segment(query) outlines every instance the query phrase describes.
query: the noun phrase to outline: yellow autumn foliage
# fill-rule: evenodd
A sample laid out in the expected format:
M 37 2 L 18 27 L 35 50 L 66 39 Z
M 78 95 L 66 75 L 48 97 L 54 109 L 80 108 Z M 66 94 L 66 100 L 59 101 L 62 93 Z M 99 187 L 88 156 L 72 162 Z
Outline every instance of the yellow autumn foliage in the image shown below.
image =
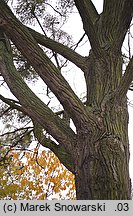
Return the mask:
M 50 199 L 54 198 L 61 199 L 75 199 L 75 190 L 74 175 L 67 170 L 60 162 L 56 156 L 50 151 L 43 150 L 39 155 L 37 149 L 34 149 L 34 151 L 26 151 L 22 158 L 21 153 L 14 151 L 10 152 L 9 158 L 11 158 L 5 167 L 3 163 L 0 170 L 0 200 L 7 199 L 18 200 L 22 199 L 26 200 L 30 200 L 34 199 L 39 200 Z

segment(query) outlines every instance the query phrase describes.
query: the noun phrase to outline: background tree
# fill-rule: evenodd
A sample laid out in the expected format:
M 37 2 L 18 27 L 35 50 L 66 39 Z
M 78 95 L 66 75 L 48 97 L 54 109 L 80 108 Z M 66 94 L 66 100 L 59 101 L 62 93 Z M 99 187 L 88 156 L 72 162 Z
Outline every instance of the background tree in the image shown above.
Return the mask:
M 16 11 L 19 14 L 20 20 L 16 18 L 7 5 L 4 0 L 1 0 L 0 9 L 0 68 L 1 74 L 11 91 L 17 99 L 11 100 L 1 96 L 2 101 L 9 105 L 11 109 L 16 109 L 33 121 L 33 133 L 39 143 L 53 151 L 59 159 L 75 176 L 76 193 L 77 199 L 130 199 L 131 195 L 131 188 L 129 174 L 129 153 L 128 130 L 128 118 L 126 94 L 132 81 L 133 59 L 131 56 L 128 64 L 123 74 L 123 58 L 121 50 L 126 34 L 131 24 L 133 9 L 133 4 L 132 0 L 105 0 L 103 4 L 103 12 L 99 15 L 91 0 L 58 1 L 58 6 L 54 4 L 50 5 L 48 1 L 26 1 L 27 8 L 23 9 L 22 5 L 23 1 L 18 1 L 19 6 Z M 63 11 L 62 22 L 66 21 L 68 9 L 75 5 L 80 15 L 83 25 L 84 33 L 87 37 L 91 46 L 91 50 L 88 56 L 84 57 L 76 52 L 74 47 L 64 44 L 59 41 L 59 34 L 57 27 L 58 20 L 48 14 L 46 5 L 50 7 L 61 16 Z M 26 60 L 25 66 L 32 69 L 47 85 L 47 94 L 49 94 L 49 90 L 54 94 L 62 106 L 62 110 L 57 113 L 49 107 L 49 103 L 44 102 L 29 88 L 15 64 L 13 64 L 13 53 L 11 47 L 11 42 Z M 86 85 L 86 101 L 82 102 L 66 80 L 63 75 L 61 69 L 65 62 L 61 66 L 58 58 L 58 54 L 76 65 L 83 73 Z M 42 34 L 24 25 L 28 20 L 21 15 L 26 13 L 30 21 L 36 20 L 41 27 L 40 22 L 44 15 L 46 21 L 44 25 Z M 54 59 L 54 64 L 46 53 L 43 46 L 51 50 L 51 54 Z M 73 122 L 76 130 L 72 128 L 70 122 Z M 7 113 L 9 108 L 2 112 Z
M 75 199 L 75 193 L 74 176 L 63 166 L 55 155 L 50 151 L 43 150 L 39 154 L 37 146 L 36 148 L 21 152 L 12 151 L 11 150 L 3 164 L 1 162 L 0 165 L 0 199 L 11 199 L 16 200 L 21 199 L 27 200 L 34 199 L 38 200 L 51 199 Z

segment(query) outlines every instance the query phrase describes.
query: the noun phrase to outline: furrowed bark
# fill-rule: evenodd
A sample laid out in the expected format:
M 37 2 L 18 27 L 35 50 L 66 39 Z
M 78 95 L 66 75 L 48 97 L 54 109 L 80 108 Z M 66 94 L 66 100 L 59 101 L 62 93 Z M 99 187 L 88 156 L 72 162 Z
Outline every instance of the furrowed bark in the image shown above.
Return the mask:
M 68 47 L 47 37 L 41 34 L 30 28 L 28 28 L 28 29 L 32 35 L 39 44 L 48 48 L 53 51 L 58 53 L 68 60 L 75 64 L 78 67 L 82 70 L 85 71 L 87 69 L 87 65 L 86 58 L 75 52 L 75 51 Z
M 60 73 L 55 66 L 45 54 L 31 35 L 29 31 L 18 21 L 7 6 L 3 0 L 2 0 L 0 6 L 1 15 L 0 13 L 1 22 L 0 23 L 1 27 L 7 35 L 14 43 L 17 47 L 28 60 L 30 63 L 34 68 L 38 74 L 49 87 L 61 103 L 72 119 L 76 127 L 84 127 L 84 124 L 89 121 L 90 124 L 94 125 L 94 118 L 92 118 L 92 113 L 89 117 L 84 106 L 80 100 L 73 91 L 67 82 Z
M 74 143 L 76 138 L 73 131 L 55 114 L 33 93 L 23 80 L 20 75 L 16 70 L 13 64 L 11 54 L 7 49 L 6 45 L 2 40 L 0 43 L 0 69 L 1 73 L 12 92 L 16 97 L 19 101 L 22 106 L 22 108 L 30 117 L 36 121 L 50 134 L 61 144 L 63 144 L 69 150 L 70 150 L 72 146 L 71 145 L 73 141 Z
M 90 19 L 93 25 L 94 24 L 95 24 L 96 21 L 99 17 L 99 15 L 94 5 L 91 0 L 83 0 L 82 2 L 79 0 L 75 0 L 75 4 L 77 8 L 78 9 L 80 14 L 81 14 L 81 18 L 84 20 Z M 84 10 L 84 14 L 83 12 Z
M 94 105 L 92 108 L 93 109 L 101 127 L 98 128 L 97 131 L 93 131 L 92 134 L 88 134 L 78 133 L 78 143 L 75 152 L 74 160 L 75 164 L 75 175 L 76 185 L 77 199 L 91 199 L 106 200 L 131 199 L 130 195 L 131 193 L 131 187 L 129 175 L 129 152 L 128 129 L 128 113 L 126 105 L 126 98 L 123 98 L 122 102 L 117 101 L 115 104 L 113 99 L 108 97 L 108 99 L 105 103 L 101 110 L 96 110 Z
M 101 16 L 101 21 L 103 28 L 102 34 L 101 34 L 104 39 L 106 39 L 106 43 L 108 42 L 110 45 L 110 49 L 112 49 L 115 53 L 118 49 L 120 52 L 121 47 L 128 29 L 130 25 L 132 19 L 133 9 L 133 1 L 131 0 L 122 0 L 114 1 L 116 0 L 108 1 L 110 0 L 106 0 L 104 1 L 103 12 Z
M 97 19 L 95 18 L 94 17 L 94 13 L 96 17 L 96 11 L 94 12 L 94 10 L 95 10 L 93 5 L 91 1 L 85 0 L 81 1 L 79 0 L 75 0 L 75 4 L 77 8 L 82 19 L 83 25 L 83 27 L 85 31 L 86 35 L 87 35 L 91 45 L 91 47 L 95 55 L 98 57 L 102 56 L 103 54 L 102 50 L 99 43 L 98 36 L 96 30 L 95 25 L 94 25 L 97 20 L 99 17 L 97 14 Z M 93 7 L 93 13 L 91 13 L 92 9 Z

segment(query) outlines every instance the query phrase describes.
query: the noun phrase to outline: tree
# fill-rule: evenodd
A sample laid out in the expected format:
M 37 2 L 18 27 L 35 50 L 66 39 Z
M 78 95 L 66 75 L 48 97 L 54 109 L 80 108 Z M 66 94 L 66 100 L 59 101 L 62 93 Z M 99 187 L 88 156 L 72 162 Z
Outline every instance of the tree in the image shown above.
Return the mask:
M 1 164 L 0 175 L 0 199 L 8 199 L 17 200 L 21 199 L 27 200 L 34 199 L 38 200 L 51 199 L 58 197 L 61 199 L 67 198 L 68 199 L 75 199 L 75 193 L 74 176 L 63 166 L 55 155 L 50 151 L 43 150 L 38 154 L 38 148 L 25 152 L 20 154 L 20 153 L 15 151 L 11 151 L 5 163 Z
M 131 195 L 131 187 L 129 175 L 129 153 L 128 130 L 128 116 L 126 95 L 132 81 L 133 73 L 133 58 L 131 58 L 123 75 L 123 58 L 121 50 L 126 34 L 131 24 L 133 9 L 133 4 L 132 0 L 104 0 L 103 7 L 103 12 L 99 15 L 91 0 L 85 0 L 63 1 L 66 2 L 73 2 L 81 17 L 83 25 L 84 32 L 90 42 L 91 48 L 89 56 L 85 57 L 79 54 L 71 48 L 54 40 L 49 38 L 46 34 L 41 34 L 27 27 L 15 17 L 7 5 L 4 0 L 1 0 L 0 9 L 0 27 L 1 31 L 0 54 L 0 70 L 3 77 L 8 86 L 18 101 L 16 102 L 3 98 L 3 102 L 8 102 L 9 105 L 25 114 L 32 119 L 34 126 L 34 135 L 42 145 L 51 149 L 65 166 L 70 171 L 75 175 L 76 195 L 78 199 L 130 199 Z M 24 81 L 14 65 L 10 45 L 10 40 L 14 44 L 57 98 L 63 108 L 62 114 L 68 118 L 62 118 L 54 112 L 34 94 Z M 59 68 L 48 57 L 40 46 L 40 45 L 50 49 L 55 54 L 59 54 L 74 64 L 81 69 L 84 75 L 86 84 L 86 99 L 85 104 L 81 101 L 72 89 L 61 73 Z M 72 128 L 69 123 L 70 118 L 76 127 L 76 133 Z M 50 138 L 43 132 L 46 131 Z M 32 14 L 34 14 L 34 8 L 32 8 Z

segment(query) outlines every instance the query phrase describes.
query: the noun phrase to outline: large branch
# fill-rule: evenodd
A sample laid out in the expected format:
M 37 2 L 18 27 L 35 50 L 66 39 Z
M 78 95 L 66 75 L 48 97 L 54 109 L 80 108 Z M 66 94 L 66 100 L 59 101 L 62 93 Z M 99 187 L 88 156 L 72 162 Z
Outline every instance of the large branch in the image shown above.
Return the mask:
M 129 63 L 123 76 L 117 89 L 116 88 L 116 93 L 115 93 L 117 101 L 118 100 L 123 100 L 121 99 L 125 98 L 126 95 L 130 85 L 133 80 L 133 57 L 132 57 Z
M 70 171 L 73 173 L 74 173 L 74 165 L 73 161 L 72 156 L 69 151 L 68 153 L 61 144 L 58 145 L 52 140 L 48 138 L 46 138 L 46 137 L 43 133 L 43 129 L 38 123 L 34 122 L 34 134 L 40 144 L 45 147 L 50 149 L 51 151 L 55 153 L 55 154 L 59 159 L 64 166 Z
M 126 34 L 131 22 L 133 11 L 133 1 L 131 0 L 104 0 L 103 10 L 102 19 L 102 24 L 104 31 L 103 30 L 104 37 L 107 37 L 109 42 L 112 47 L 112 50 L 120 50 Z
M 87 17 L 88 15 L 90 20 L 91 18 L 91 21 L 94 25 L 97 20 L 98 18 L 99 20 L 99 15 L 94 5 L 91 0 L 85 0 L 79 1 L 81 0 L 75 0 L 75 4 L 77 8 L 81 14 L 81 17 L 84 19 L 88 18 Z M 83 11 L 84 9 L 84 13 L 82 13 Z
M 71 152 L 67 152 L 67 148 L 66 150 L 62 145 L 58 144 L 58 145 L 52 140 L 48 138 L 47 139 L 43 133 L 44 126 L 43 128 L 40 124 L 36 123 L 38 122 L 33 121 L 34 127 L 34 134 L 40 144 L 44 147 L 48 148 L 53 152 L 54 152 L 57 157 L 58 157 L 61 162 L 67 169 L 73 173 L 74 173 L 74 167 L 72 157 L 70 153 Z M 3 97 L 0 93 L 0 100 L 1 100 L 5 103 L 9 105 L 12 109 L 15 109 L 19 111 L 24 113 L 25 115 L 29 115 L 28 114 L 27 112 L 26 114 L 22 106 L 18 105 L 17 106 L 18 102 L 11 99 L 10 99 Z M 14 133 L 13 131 L 12 133 Z
M 87 65 L 86 58 L 75 52 L 75 51 L 68 47 L 47 37 L 36 31 L 30 28 L 28 28 L 28 29 L 32 35 L 39 44 L 48 48 L 55 52 L 60 54 L 61 55 L 65 58 L 73 63 L 83 71 L 85 71 L 87 69 Z
M 16 69 L 13 64 L 11 54 L 7 49 L 6 44 L 3 39 L 0 43 L 0 71 L 10 89 L 19 101 L 22 106 L 22 111 L 25 111 L 28 115 L 30 117 L 37 122 L 52 136 L 69 151 L 73 150 L 72 149 L 72 145 L 75 141 L 76 137 L 75 133 L 55 114 L 36 96 L 26 84 L 20 75 L 16 70 Z
M 72 119 L 74 123 L 77 128 L 81 128 L 88 121 L 92 124 L 94 125 L 94 121 L 92 120 L 93 118 L 88 119 L 88 115 L 86 111 L 86 109 L 80 100 L 76 95 L 71 88 L 68 83 L 50 60 L 44 53 L 43 51 L 38 45 L 36 41 L 32 36 L 26 27 L 23 26 L 17 19 L 3 0 L 1 0 L 0 9 L 0 25 L 6 34 L 13 42 L 22 53 L 27 59 L 34 68 L 38 74 L 43 80 L 55 95 L 68 113 Z
M 82 19 L 83 25 L 84 30 L 88 37 L 93 51 L 97 57 L 99 57 L 103 55 L 102 50 L 99 43 L 98 36 L 96 30 L 94 26 L 95 23 L 99 17 L 99 16 L 91 0 L 74 0 L 77 8 Z

